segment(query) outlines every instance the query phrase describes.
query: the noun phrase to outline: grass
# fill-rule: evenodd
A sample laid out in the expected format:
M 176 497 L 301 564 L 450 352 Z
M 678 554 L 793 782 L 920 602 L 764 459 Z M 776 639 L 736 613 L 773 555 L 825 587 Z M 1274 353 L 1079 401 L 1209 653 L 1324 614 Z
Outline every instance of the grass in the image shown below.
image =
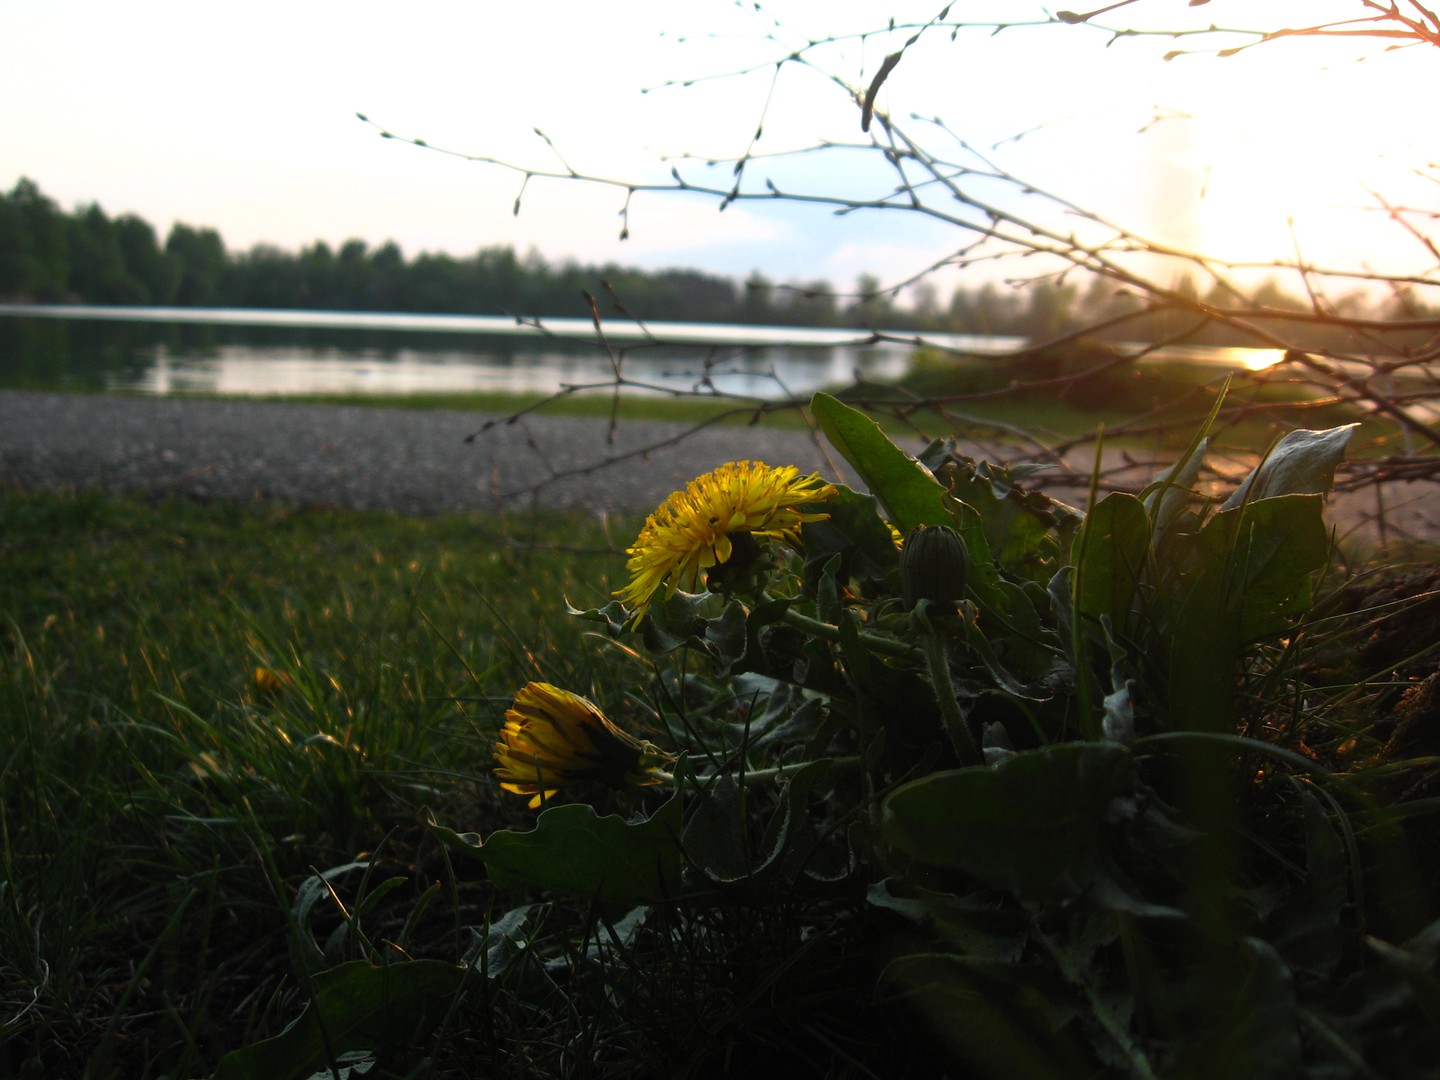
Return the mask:
M 604 604 L 623 570 L 622 548 L 636 525 L 575 516 L 422 518 L 311 508 L 0 491 L 0 1076 L 209 1076 L 226 1053 L 282 1032 L 313 996 L 318 975 L 348 961 L 404 956 L 497 965 L 516 950 L 494 925 L 506 910 L 475 865 L 455 863 L 427 827 L 427 818 L 481 834 L 534 822 L 523 801 L 497 792 L 487 774 L 495 730 L 516 688 L 536 677 L 582 692 L 633 723 L 661 695 L 684 704 L 692 689 L 683 670 L 667 683 L 639 654 L 592 635 L 564 609 Z M 530 941 L 569 941 L 571 952 L 545 952 L 504 987 L 488 981 L 430 1024 L 439 1031 L 369 1075 L 515 1077 L 726 1074 L 898 1075 L 929 1046 L 915 1014 L 874 1001 L 874 943 L 844 899 L 791 896 L 766 904 L 737 893 L 724 906 L 655 906 L 641 936 L 624 911 L 534 901 L 509 912 Z M 1282 744 L 1343 771 L 1362 758 L 1387 765 L 1353 781 L 1367 799 L 1414 802 L 1417 822 L 1433 802 L 1423 766 L 1434 736 L 1389 752 L 1429 701 L 1412 694 L 1432 668 L 1440 608 L 1379 592 L 1345 600 L 1327 587 L 1319 621 L 1254 674 L 1255 731 L 1297 699 Z M 1428 922 L 1435 871 L 1406 864 L 1372 901 L 1382 926 Z M 1429 565 L 1417 568 L 1409 593 L 1434 586 Z M 1319 668 L 1298 674 L 1302 644 Z
M 564 607 L 602 605 L 624 563 L 611 541 L 634 527 L 580 518 L 418 518 L 320 509 L 0 491 L 0 1049 L 0 1076 L 210 1076 L 226 1053 L 276 1035 L 301 1014 L 318 974 L 350 960 L 407 957 L 496 963 L 486 927 L 504 911 L 474 864 L 455 865 L 424 825 L 428 817 L 482 833 L 534 823 L 522 800 L 497 792 L 488 774 L 494 733 L 516 688 L 536 677 L 584 692 L 622 717 L 656 684 L 647 661 L 588 637 Z M 561 991 L 543 968 L 514 990 L 484 985 L 441 1022 L 441 1035 L 376 1075 L 544 1077 L 624 1074 L 639 1068 L 705 1076 L 730 1066 L 813 1074 L 832 1055 L 888 1061 L 913 1041 L 915 1019 L 873 1005 L 863 988 L 874 979 L 854 922 L 841 917 L 818 932 L 790 906 L 737 902 L 727 908 L 655 912 L 646 953 L 576 954 L 602 981 Z M 619 917 L 540 903 L 517 909 L 529 930 L 598 941 Z
M 1318 389 L 1285 371 L 1243 372 L 1179 360 L 1156 360 L 1114 367 L 1114 354 L 1102 346 L 1080 342 L 1068 350 L 1032 355 L 1016 365 L 999 366 L 986 362 L 956 363 L 952 358 L 923 349 L 916 352 L 906 375 L 892 386 L 847 387 L 839 395 L 878 415 L 914 411 L 946 419 L 955 433 L 984 432 L 986 425 L 998 425 L 993 435 L 1004 443 L 1016 429 L 1058 440 L 1084 440 L 1104 424 L 1109 445 L 1183 448 L 1230 377 L 1226 408 L 1212 440 L 1217 446 L 1252 451 L 1265 446 L 1280 432 L 1297 427 L 1324 428 L 1367 418 L 1367 412 L 1318 396 Z M 1371 422 L 1356 443 L 1368 443 L 1390 428 Z
M 304 998 L 289 959 L 325 949 L 293 915 L 297 884 L 313 872 L 355 861 L 399 871 L 407 883 L 389 898 L 413 911 L 443 866 L 419 824 L 427 809 L 482 829 L 525 818 L 511 799 L 497 800 L 487 775 L 490 743 L 509 697 L 528 678 L 551 679 L 607 696 L 619 675 L 578 650 L 563 600 L 582 606 L 603 602 L 620 559 L 595 520 L 545 519 L 513 530 L 496 518 L 417 518 L 261 505 L 238 506 L 11 492 L 0 494 L 0 970 L 0 1075 L 207 1075 L 223 1052 L 280 1029 Z M 390 926 L 377 912 L 375 934 L 422 952 L 456 930 L 462 888 L 451 880 L 440 931 L 424 920 Z M 327 899 L 311 917 L 333 920 L 337 908 Z
M 542 411 L 547 415 L 617 420 L 698 423 L 717 420 L 726 424 L 743 425 L 751 423 L 758 410 L 768 424 L 795 427 L 805 426 L 796 408 L 750 399 L 730 399 L 697 395 L 669 395 L 628 390 L 618 397 L 598 390 L 550 397 L 496 392 L 455 393 L 245 395 L 244 401 L 314 405 L 338 405 L 417 410 L 452 410 L 505 415 L 528 411 Z M 186 397 L 234 400 L 233 396 L 197 393 Z M 88 393 L 93 391 L 67 390 L 63 392 Z
M 1195 427 L 1206 417 L 1229 372 L 1207 365 L 1173 360 L 1152 362 L 1086 378 L 1077 373 L 1103 360 L 1081 350 L 1077 355 L 1020 370 L 1023 379 L 1075 378 L 1070 385 L 1046 385 L 1033 390 L 1011 382 L 1016 373 L 990 365 L 962 364 L 923 349 L 915 354 L 908 374 L 893 384 L 837 386 L 830 391 L 862 408 L 884 425 L 891 417 L 908 417 L 931 434 L 951 434 L 1010 442 L 1019 430 L 1057 440 L 1086 440 L 1102 425 L 1109 429 L 1108 444 L 1119 447 L 1147 446 L 1175 450 L 1185 447 Z M 454 409 L 505 415 L 538 408 L 547 414 L 617 420 L 748 425 L 761 416 L 766 425 L 800 429 L 807 422 L 798 409 L 780 404 L 680 395 L 595 390 L 546 398 L 507 394 L 317 395 L 276 400 L 418 409 Z M 1360 420 L 1363 428 L 1353 447 L 1358 455 L 1378 454 L 1393 425 L 1375 421 L 1364 411 L 1316 396 L 1316 387 L 1275 372 L 1236 372 L 1216 440 L 1218 447 L 1251 451 L 1269 444 L 1279 433 L 1298 426 L 1323 428 Z

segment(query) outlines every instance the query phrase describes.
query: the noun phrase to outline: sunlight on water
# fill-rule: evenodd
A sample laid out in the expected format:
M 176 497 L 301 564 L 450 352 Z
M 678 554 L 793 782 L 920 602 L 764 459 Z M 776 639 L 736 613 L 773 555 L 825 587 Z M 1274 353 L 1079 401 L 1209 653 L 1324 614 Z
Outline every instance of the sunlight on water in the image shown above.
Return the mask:
M 1284 359 L 1285 351 L 1280 349 L 1257 349 L 1253 350 L 1243 350 L 1242 364 L 1245 369 L 1251 371 L 1262 371 L 1279 363 Z

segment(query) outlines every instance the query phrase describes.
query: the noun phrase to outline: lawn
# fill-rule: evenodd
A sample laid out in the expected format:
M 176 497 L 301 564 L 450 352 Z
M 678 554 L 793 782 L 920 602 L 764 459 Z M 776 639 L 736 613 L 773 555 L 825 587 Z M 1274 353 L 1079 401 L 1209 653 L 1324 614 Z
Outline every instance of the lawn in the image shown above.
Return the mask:
M 1425 1076 L 1440 1050 L 1440 880 L 1436 875 L 1440 606 L 1434 565 L 1331 550 L 1319 497 L 1350 434 L 1340 427 L 1292 451 L 1226 512 L 1181 498 L 1187 479 L 1099 502 L 1084 519 L 994 469 L 931 448 L 920 470 L 863 414 L 821 394 L 811 408 L 876 499 L 763 466 L 710 475 L 641 526 L 573 516 L 423 518 L 275 505 L 154 501 L 86 493 L 0 491 L 0 1074 L 22 1076 L 412 1077 L 975 1076 Z M 696 543 L 732 549 L 707 576 L 674 577 Z M 627 572 L 626 546 L 654 579 Z
M 417 903 L 443 868 L 417 817 L 426 808 L 483 829 L 523 818 L 512 799 L 500 804 L 488 773 L 491 743 L 514 689 L 533 678 L 605 686 L 617 679 L 615 668 L 573 645 L 563 604 L 604 601 L 608 579 L 622 563 L 593 519 L 528 519 L 511 527 L 493 518 L 429 519 L 264 505 L 207 504 L 9 491 L 0 496 L 0 759 L 3 763 L 3 900 L 0 904 L 1 1073 L 5 1075 L 202 1075 L 213 1069 L 221 1053 L 284 1026 L 305 990 L 286 969 L 301 941 L 290 918 L 295 886 L 309 873 L 361 859 L 408 876 L 402 895 Z M 447 887 L 444 923 L 454 935 L 457 896 Z M 434 920 L 417 919 L 412 934 L 434 935 Z

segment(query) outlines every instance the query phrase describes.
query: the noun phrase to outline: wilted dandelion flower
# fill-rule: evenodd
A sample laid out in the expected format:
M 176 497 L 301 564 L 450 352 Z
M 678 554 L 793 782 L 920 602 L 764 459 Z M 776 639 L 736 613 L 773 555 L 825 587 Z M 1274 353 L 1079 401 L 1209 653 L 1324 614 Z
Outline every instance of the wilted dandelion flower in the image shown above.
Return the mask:
M 636 739 L 616 726 L 589 700 L 547 683 L 530 682 L 516 694 L 494 749 L 494 771 L 502 789 L 516 794 L 531 795 L 530 808 L 539 807 L 562 787 L 582 783 L 599 783 L 614 788 L 654 786 L 663 782 L 662 769 L 674 759 L 653 745 Z
M 826 519 L 826 512 L 806 512 L 799 508 L 822 502 L 835 494 L 835 488 L 814 474 L 802 477 L 794 466 L 770 467 L 761 462 L 741 461 L 727 464 L 690 482 L 685 491 L 673 492 L 646 522 L 633 546 L 627 549 L 630 584 L 614 593 L 632 613 L 631 626 L 642 622 L 649 604 L 661 593 L 667 599 L 678 590 L 695 591 L 702 572 L 725 564 L 735 551 L 737 539 L 766 538 L 797 546 L 801 523 Z

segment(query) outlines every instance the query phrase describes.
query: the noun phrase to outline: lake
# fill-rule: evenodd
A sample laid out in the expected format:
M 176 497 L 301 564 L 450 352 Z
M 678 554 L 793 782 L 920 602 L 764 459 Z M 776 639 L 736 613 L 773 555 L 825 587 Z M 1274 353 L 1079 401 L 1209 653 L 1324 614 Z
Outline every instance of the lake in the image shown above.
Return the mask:
M 213 309 L 91 308 L 75 306 L 0 305 L 0 384 L 13 387 L 112 390 L 159 394 L 290 395 L 501 392 L 542 396 L 566 386 L 612 382 L 615 362 L 626 379 L 641 385 L 677 391 L 710 386 L 721 392 L 771 399 L 850 382 L 856 370 L 879 380 L 903 374 L 912 346 L 870 342 L 868 331 L 653 323 L 650 340 L 634 323 L 605 324 L 606 349 L 587 320 L 547 319 L 540 328 L 507 317 Z
M 0 385 L 14 388 L 106 390 L 160 394 L 202 393 L 238 396 L 375 395 L 490 392 L 543 396 L 567 386 L 611 384 L 617 368 L 628 382 L 655 392 L 696 390 L 774 399 L 852 383 L 856 375 L 882 382 L 904 374 L 914 342 L 876 341 L 868 330 L 606 321 L 602 343 L 590 321 L 564 318 L 522 323 L 510 317 L 387 313 L 0 304 Z M 946 347 L 991 354 L 1019 347 L 1019 339 L 927 333 L 926 340 Z M 1207 349 L 1188 358 L 1230 366 L 1260 367 L 1262 350 Z

